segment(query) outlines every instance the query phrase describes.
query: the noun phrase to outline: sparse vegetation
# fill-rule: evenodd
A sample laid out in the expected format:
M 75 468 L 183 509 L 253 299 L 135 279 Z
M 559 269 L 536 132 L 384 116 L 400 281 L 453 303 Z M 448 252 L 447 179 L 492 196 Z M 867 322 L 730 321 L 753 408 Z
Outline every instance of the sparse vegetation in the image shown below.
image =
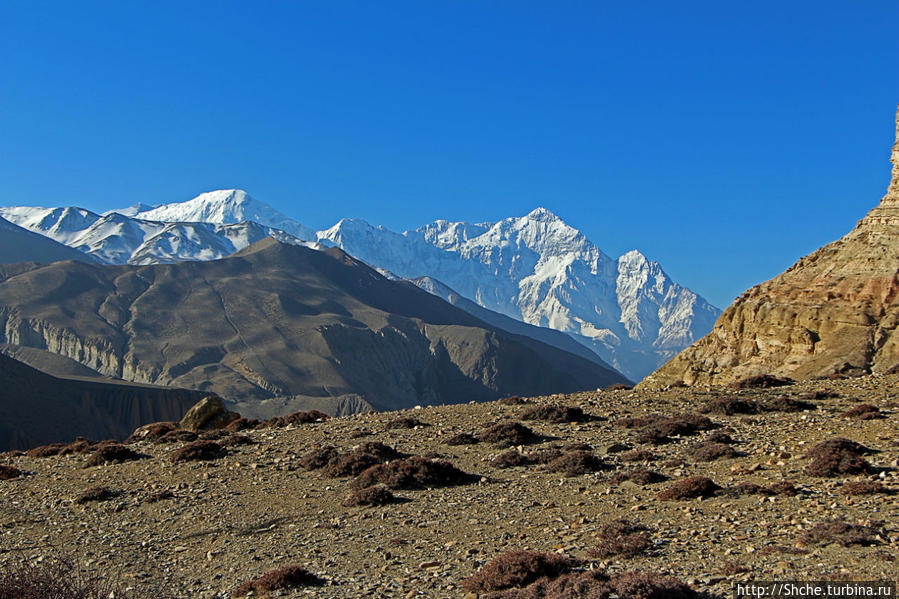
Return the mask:
M 0 464 L 0 480 L 9 480 L 21 476 L 22 472 L 18 469 L 12 466 L 4 464 Z
M 718 397 L 713 399 L 705 406 L 701 410 L 701 412 L 722 415 L 754 414 L 759 411 L 759 407 L 756 402 L 749 400 L 739 399 L 735 397 Z
M 730 386 L 737 389 L 747 389 L 770 388 L 792 385 L 795 381 L 786 377 L 779 377 L 768 374 L 762 374 L 760 375 L 752 376 L 741 379 L 731 384 Z
M 88 459 L 86 463 L 87 467 L 97 466 L 109 463 L 119 463 L 144 458 L 145 456 L 122 444 L 109 444 L 101 447 L 94 452 Z
M 854 496 L 878 494 L 885 494 L 891 491 L 881 483 L 876 481 L 866 481 L 861 481 L 847 482 L 842 486 L 841 491 L 844 495 Z
M 273 591 L 302 586 L 317 586 L 323 584 L 322 580 L 299 565 L 288 565 L 270 571 L 256 578 L 241 584 L 231 593 L 231 597 L 244 597 L 252 592 L 254 596 L 263 596 Z
M 723 458 L 732 458 L 737 457 L 737 453 L 730 445 L 709 441 L 703 441 L 689 447 L 686 451 L 687 456 L 699 462 L 708 462 Z
M 353 482 L 354 488 L 363 488 L 375 485 L 382 484 L 392 489 L 416 489 L 452 486 L 470 482 L 472 477 L 445 460 L 432 460 L 419 456 L 412 457 L 372 466 L 360 474 Z
M 587 451 L 570 451 L 564 453 L 547 463 L 547 469 L 552 472 L 562 473 L 566 476 L 577 476 L 609 468 L 602 459 Z
M 530 465 L 534 463 L 534 459 L 522 453 L 515 449 L 510 449 L 496 456 L 491 462 L 496 468 L 507 468 Z
M 219 458 L 222 454 L 223 450 L 222 446 L 213 441 L 208 441 L 198 440 L 186 444 L 172 453 L 170 459 L 175 462 L 213 460 Z
M 357 476 L 367 469 L 378 464 L 405 456 L 391 447 L 379 442 L 366 442 L 346 454 L 338 455 L 328 461 L 324 468 L 325 475 L 337 478 L 342 477 Z
M 805 469 L 806 473 L 812 476 L 827 477 L 832 477 L 849 474 L 860 474 L 872 472 L 872 466 L 860 456 L 870 453 L 869 449 L 855 442 L 841 438 L 835 438 L 820 443 L 813 447 L 806 453 L 806 457 L 812 457 L 812 461 Z
M 659 499 L 664 501 L 679 500 L 683 500 L 701 497 L 706 498 L 714 496 L 720 487 L 707 477 L 697 476 L 690 476 L 674 483 L 658 495 Z
M 654 453 L 644 449 L 638 449 L 630 451 L 621 454 L 617 457 L 623 462 L 630 462 L 651 461 L 656 459 L 656 455 Z
M 75 502 L 81 504 L 92 502 L 106 501 L 119 495 L 121 493 L 106 486 L 95 486 L 84 490 L 76 497 Z
M 386 429 L 413 429 L 417 427 L 428 426 L 428 424 L 412 417 L 397 417 L 387 422 Z
M 307 424 L 327 420 L 330 416 L 318 410 L 313 410 L 309 411 L 299 411 L 283 416 L 275 417 L 258 424 L 257 427 L 268 428 L 274 428 L 285 427 L 294 425 Z
M 638 523 L 632 523 L 626 520 L 620 519 L 602 525 L 597 534 L 598 544 L 587 553 L 592 557 L 603 558 L 617 556 L 625 558 L 635 557 L 642 554 L 652 546 L 652 542 L 645 526 Z
M 848 523 L 839 519 L 832 519 L 817 524 L 802 535 L 799 540 L 803 545 L 826 545 L 834 543 L 844 547 L 855 545 L 869 546 L 882 542 L 880 526 L 868 526 Z
M 851 419 L 864 420 L 881 419 L 885 417 L 878 407 L 871 404 L 864 403 L 855 406 L 839 415 L 841 416 L 839 417 Z
M 580 422 L 586 420 L 587 417 L 581 408 L 569 406 L 544 405 L 534 406 L 522 412 L 520 416 L 521 421 L 534 420 L 558 423 L 571 422 Z
M 667 477 L 657 472 L 649 470 L 645 468 L 638 467 L 636 468 L 627 468 L 616 472 L 611 476 L 609 480 L 614 483 L 619 483 L 627 481 L 642 485 L 658 483 L 667 480 Z
M 514 421 L 507 421 L 494 424 L 488 427 L 477 435 L 478 440 L 484 442 L 493 444 L 499 447 L 509 447 L 534 443 L 540 440 L 540 437 L 532 430 L 520 422 Z
M 472 433 L 459 433 L 448 437 L 445 441 L 445 445 L 456 446 L 477 444 L 479 441 Z
M 521 550 L 503 554 L 493 559 L 472 576 L 462 581 L 462 587 L 471 592 L 497 591 L 512 588 L 525 586 L 543 577 L 554 578 L 569 571 L 575 566 L 575 562 L 570 558 L 557 554 Z
M 348 507 L 357 506 L 380 506 L 389 504 L 395 502 L 396 498 L 390 490 L 386 486 L 380 485 L 375 485 L 353 490 L 343 503 L 343 505 Z
M 308 470 L 315 470 L 323 468 L 339 456 L 338 450 L 332 446 L 326 445 L 312 450 L 305 455 L 300 460 L 300 465 Z
M 96 571 L 88 571 L 78 567 L 76 558 L 67 556 L 53 557 L 36 562 L 23 557 L 0 569 L 0 599 L 110 599 L 166 599 L 172 597 L 169 593 L 161 592 L 146 585 L 139 589 L 127 587 L 115 577 L 104 575 Z
M 767 401 L 762 404 L 762 410 L 770 412 L 797 412 L 817 409 L 814 404 L 789 397 L 790 396 L 782 395 Z

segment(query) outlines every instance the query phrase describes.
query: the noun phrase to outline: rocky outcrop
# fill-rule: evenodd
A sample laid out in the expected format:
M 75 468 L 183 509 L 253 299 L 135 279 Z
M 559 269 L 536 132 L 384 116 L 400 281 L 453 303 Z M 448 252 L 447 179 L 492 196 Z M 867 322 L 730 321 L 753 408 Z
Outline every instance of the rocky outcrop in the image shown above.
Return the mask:
M 718 319 L 711 333 L 677 356 L 641 383 L 644 388 L 658 387 L 681 381 L 691 385 L 728 383 L 747 376 L 766 373 L 798 379 L 831 374 L 837 371 L 883 372 L 899 363 L 899 337 L 895 334 L 899 318 L 899 118 L 897 114 L 896 142 L 892 151 L 892 178 L 885 197 L 847 235 L 803 258 L 782 274 L 745 292 Z
M 239 413 L 227 411 L 222 399 L 216 396 L 210 396 L 203 399 L 189 409 L 180 422 L 180 427 L 189 431 L 214 430 L 221 429 L 240 417 Z

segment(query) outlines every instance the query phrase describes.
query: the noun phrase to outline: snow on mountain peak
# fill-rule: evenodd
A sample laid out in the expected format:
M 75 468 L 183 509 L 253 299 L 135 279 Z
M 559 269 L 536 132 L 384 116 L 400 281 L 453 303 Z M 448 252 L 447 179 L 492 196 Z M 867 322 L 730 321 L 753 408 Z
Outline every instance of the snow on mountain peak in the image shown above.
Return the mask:
M 549 210 L 543 207 L 537 207 L 525 216 L 524 218 L 545 222 L 558 221 L 562 221 L 559 217 Z

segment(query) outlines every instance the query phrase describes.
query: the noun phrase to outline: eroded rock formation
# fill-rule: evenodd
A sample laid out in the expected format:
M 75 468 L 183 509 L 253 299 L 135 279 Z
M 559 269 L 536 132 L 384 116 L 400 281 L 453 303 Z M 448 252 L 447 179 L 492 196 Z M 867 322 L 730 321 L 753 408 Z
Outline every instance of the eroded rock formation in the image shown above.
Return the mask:
M 751 375 L 766 373 L 801 379 L 847 370 L 881 372 L 899 364 L 899 336 L 894 334 L 899 318 L 899 156 L 899 117 L 897 113 L 897 140 L 892 151 L 892 177 L 886 196 L 847 235 L 803 258 L 782 274 L 745 292 L 718 319 L 711 333 L 681 353 L 641 383 L 644 388 L 658 387 L 681 381 L 690 384 L 724 384 Z

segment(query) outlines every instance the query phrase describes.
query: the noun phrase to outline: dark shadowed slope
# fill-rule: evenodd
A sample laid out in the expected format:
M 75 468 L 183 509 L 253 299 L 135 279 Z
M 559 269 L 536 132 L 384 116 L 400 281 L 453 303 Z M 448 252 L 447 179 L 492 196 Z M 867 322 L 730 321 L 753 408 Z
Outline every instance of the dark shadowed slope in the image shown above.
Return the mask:
M 40 348 L 67 356 L 103 374 L 136 381 L 213 391 L 239 404 L 244 413 L 283 411 L 313 404 L 337 412 L 373 406 L 377 409 L 489 399 L 504 394 L 534 394 L 589 389 L 625 380 L 618 372 L 528 338 L 514 335 L 491 326 L 408 283 L 393 282 L 336 248 L 324 252 L 282 244 L 268 238 L 224 260 L 163 265 L 105 267 L 68 263 L 41 267 L 0 269 L 0 342 Z
M 27 230 L 0 217 L 0 263 L 36 262 L 41 263 L 48 263 L 66 260 L 74 260 L 93 264 L 93 259 L 80 251 L 70 248 L 47 237 Z
M 137 426 L 156 421 L 180 419 L 188 408 L 204 396 L 202 392 L 126 384 L 107 383 L 59 378 L 48 375 L 0 353 L 0 451 L 8 449 L 23 449 L 42 444 L 75 440 L 76 435 L 93 439 L 126 438 Z

